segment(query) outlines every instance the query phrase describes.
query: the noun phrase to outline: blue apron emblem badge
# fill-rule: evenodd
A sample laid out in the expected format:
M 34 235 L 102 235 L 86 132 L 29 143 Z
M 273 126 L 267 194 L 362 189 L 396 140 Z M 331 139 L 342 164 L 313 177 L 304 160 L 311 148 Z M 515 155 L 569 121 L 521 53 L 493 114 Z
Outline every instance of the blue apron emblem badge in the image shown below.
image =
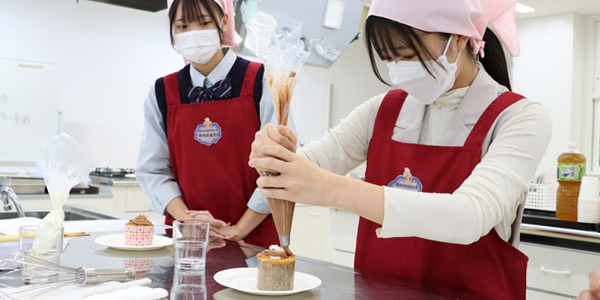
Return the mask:
M 209 146 L 218 142 L 222 135 L 221 127 L 215 122 L 211 122 L 209 118 L 205 118 L 204 124 L 199 124 L 196 128 L 194 132 L 194 136 L 197 141 L 204 145 Z
M 421 192 L 422 188 L 422 185 L 420 181 L 417 177 L 413 177 L 411 173 L 409 168 L 404 168 L 404 174 L 400 175 L 390 182 L 388 186 L 394 188 L 411 191 Z

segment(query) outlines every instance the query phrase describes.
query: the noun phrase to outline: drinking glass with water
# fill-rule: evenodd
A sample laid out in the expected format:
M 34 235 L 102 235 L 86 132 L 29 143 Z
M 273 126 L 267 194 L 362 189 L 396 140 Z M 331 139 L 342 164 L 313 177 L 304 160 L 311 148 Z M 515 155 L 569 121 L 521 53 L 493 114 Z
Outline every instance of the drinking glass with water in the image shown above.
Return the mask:
M 173 237 L 175 252 L 175 268 L 193 270 L 203 270 L 205 267 L 206 252 L 209 239 L 210 224 L 208 221 L 193 219 L 186 219 L 182 220 L 177 220 L 173 222 Z

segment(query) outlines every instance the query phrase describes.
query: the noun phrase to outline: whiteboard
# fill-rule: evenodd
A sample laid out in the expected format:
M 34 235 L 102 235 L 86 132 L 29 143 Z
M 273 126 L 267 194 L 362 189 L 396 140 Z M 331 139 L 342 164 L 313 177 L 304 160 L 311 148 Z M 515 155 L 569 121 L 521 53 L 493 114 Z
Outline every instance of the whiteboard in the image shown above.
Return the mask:
M 57 134 L 59 126 L 58 106 L 59 102 L 59 65 L 3 59 L 0 59 L 0 161 L 15 162 L 24 162 L 37 161 L 42 158 L 42 141 Z

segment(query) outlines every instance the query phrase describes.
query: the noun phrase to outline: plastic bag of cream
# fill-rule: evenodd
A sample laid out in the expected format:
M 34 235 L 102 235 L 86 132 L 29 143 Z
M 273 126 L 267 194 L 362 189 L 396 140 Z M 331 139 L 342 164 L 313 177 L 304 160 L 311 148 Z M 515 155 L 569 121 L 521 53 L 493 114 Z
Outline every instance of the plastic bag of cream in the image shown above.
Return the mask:
M 40 166 L 52 204 L 53 210 L 39 223 L 37 232 L 32 251 L 33 254 L 40 253 L 47 253 L 55 243 L 59 236 L 63 225 L 64 217 L 63 206 L 67 199 L 71 188 L 89 176 L 92 166 L 88 157 L 79 144 L 72 138 L 68 135 L 64 133 L 45 140 L 42 144 L 44 157 L 40 163 Z

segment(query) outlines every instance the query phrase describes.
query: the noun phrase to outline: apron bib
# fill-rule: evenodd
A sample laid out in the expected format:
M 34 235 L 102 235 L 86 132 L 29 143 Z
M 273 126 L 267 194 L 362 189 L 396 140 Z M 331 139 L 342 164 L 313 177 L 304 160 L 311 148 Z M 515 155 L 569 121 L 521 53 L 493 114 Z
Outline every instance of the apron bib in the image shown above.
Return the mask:
M 496 299 L 525 299 L 526 287 L 526 269 L 528 258 L 517 249 L 499 237 L 495 229 L 470 245 L 463 245 L 438 242 L 415 237 L 397 238 L 378 238 L 374 231 L 382 225 L 361 218 L 359 224 L 355 261 L 356 268 L 397 277 L 404 281 L 465 292 Z M 392 90 L 386 95 L 377 114 L 373 135 L 369 145 L 365 181 L 375 184 L 430 193 L 452 193 L 465 181 L 475 167 L 480 161 L 483 141 L 499 114 L 506 108 L 524 97 L 510 92 L 504 93 L 491 103 L 481 116 L 463 145 L 458 147 L 425 145 L 405 143 L 392 140 L 392 135 L 397 118 L 407 96 L 406 92 L 399 90 Z
M 235 225 L 246 211 L 248 202 L 256 187 L 257 172 L 246 164 L 256 131 L 260 130 L 260 123 L 257 116 L 254 100 L 254 86 L 259 63 L 250 63 L 246 69 L 239 97 L 208 102 L 182 104 L 178 76 L 177 72 L 164 77 L 167 108 L 167 136 L 172 170 L 181 190 L 184 201 L 190 210 L 207 210 L 216 218 Z M 271 214 L 243 240 L 247 243 L 268 248 L 271 244 L 278 244 L 278 237 Z M 171 225 L 174 219 L 171 215 L 167 215 L 166 224 Z

